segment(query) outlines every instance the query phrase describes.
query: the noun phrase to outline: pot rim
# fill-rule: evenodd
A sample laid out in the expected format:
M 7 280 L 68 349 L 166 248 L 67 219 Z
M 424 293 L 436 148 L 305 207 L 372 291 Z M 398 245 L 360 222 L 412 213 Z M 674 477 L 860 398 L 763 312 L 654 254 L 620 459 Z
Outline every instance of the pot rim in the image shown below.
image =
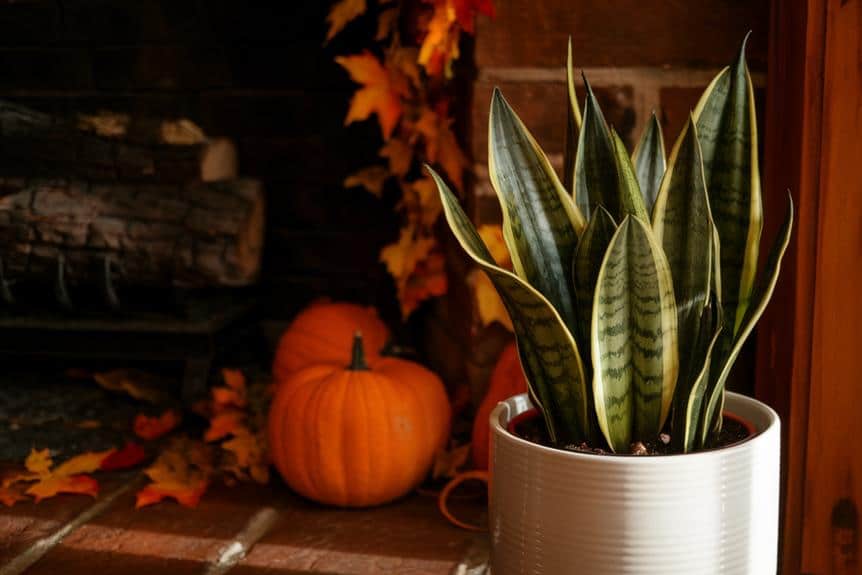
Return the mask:
M 614 463 L 640 465 L 654 465 L 659 461 L 684 458 L 689 461 L 699 457 L 711 457 L 739 450 L 745 450 L 765 434 L 774 430 L 780 423 L 780 418 L 772 408 L 756 399 L 733 392 L 725 392 L 730 401 L 725 404 L 724 412 L 728 412 L 736 417 L 747 421 L 747 418 L 738 415 L 729 404 L 736 403 L 750 403 L 753 407 L 762 411 L 767 421 L 766 425 L 759 427 L 754 423 L 750 424 L 755 428 L 755 432 L 745 438 L 730 445 L 693 452 L 644 456 L 610 453 L 600 454 L 567 450 L 543 445 L 530 441 L 508 431 L 508 423 L 534 406 L 527 393 L 515 395 L 497 404 L 489 416 L 489 423 L 493 434 L 502 436 L 507 440 L 527 449 L 534 449 L 540 452 L 558 457 L 566 457 L 574 459 L 587 459 L 593 462 L 600 461 Z M 517 402 L 525 405 L 526 409 L 517 410 L 512 404 Z

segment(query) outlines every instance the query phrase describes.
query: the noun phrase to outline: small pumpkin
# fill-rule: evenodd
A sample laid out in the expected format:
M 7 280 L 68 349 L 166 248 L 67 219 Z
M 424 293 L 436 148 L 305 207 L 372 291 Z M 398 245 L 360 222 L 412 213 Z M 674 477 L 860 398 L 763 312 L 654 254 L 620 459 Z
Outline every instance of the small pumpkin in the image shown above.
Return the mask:
M 451 411 L 443 384 L 437 376 L 418 364 L 395 358 L 379 358 L 370 368 L 364 354 L 363 336 L 357 334 L 353 342 L 352 361 L 349 366 L 315 365 L 292 374 L 277 389 L 269 415 L 269 435 L 271 456 L 274 464 L 288 485 L 303 496 L 325 504 L 349 507 L 363 507 L 385 503 L 404 495 L 418 485 L 427 474 L 437 451 L 447 439 L 451 416 Z
M 349 357 L 354 334 L 357 330 L 363 333 L 369 359 L 374 360 L 388 340 L 390 335 L 387 326 L 380 319 L 374 308 L 343 302 L 318 301 L 312 304 L 299 313 L 281 337 L 274 357 L 273 372 L 276 383 L 280 383 L 303 368 L 318 364 L 343 364 L 345 358 Z
M 515 343 L 512 342 L 504 348 L 495 365 L 490 378 L 487 392 L 475 416 L 472 433 L 472 456 L 474 467 L 481 470 L 487 470 L 489 466 L 489 453 L 490 447 L 489 424 L 490 413 L 498 403 L 510 397 L 527 391 L 527 383 L 523 372 Z

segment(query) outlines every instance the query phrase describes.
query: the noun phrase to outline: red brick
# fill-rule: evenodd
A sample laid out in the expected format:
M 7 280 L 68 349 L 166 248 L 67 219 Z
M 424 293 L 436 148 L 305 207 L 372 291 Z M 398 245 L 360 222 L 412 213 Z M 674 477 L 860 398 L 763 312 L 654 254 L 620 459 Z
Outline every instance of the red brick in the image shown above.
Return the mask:
M 572 35 L 576 66 L 718 66 L 729 63 L 748 29 L 754 32 L 749 48 L 749 58 L 759 69 L 766 66 L 769 22 L 769 0 L 701 0 L 697 2 L 644 2 L 636 0 L 551 0 L 539 2 L 532 0 L 508 0 L 496 3 L 497 15 L 495 19 L 479 17 L 476 40 L 476 62 L 479 67 L 558 67 L 564 64 L 568 36 Z
M 207 564 L 217 559 L 224 546 L 231 542 L 260 508 L 279 500 L 279 496 L 270 488 L 255 486 L 240 486 L 232 488 L 213 485 L 195 509 L 185 508 L 169 501 L 138 510 L 134 509 L 134 493 L 130 493 L 118 499 L 108 511 L 72 533 L 28 571 L 28 575 L 33 575 L 75 572 L 75 566 L 82 572 L 127 573 L 200 573 Z
M 258 543 L 231 575 L 259 575 L 263 573 L 305 573 L 367 575 L 448 575 L 469 549 L 474 535 L 449 525 L 437 511 L 435 497 L 414 495 L 398 502 L 370 510 L 343 510 L 321 507 L 298 498 L 282 511 L 281 519 L 264 539 Z
M 488 116 L 492 91 L 495 86 L 499 87 L 508 102 L 521 118 L 547 154 L 560 156 L 564 153 L 565 139 L 567 98 L 565 84 L 556 82 L 477 82 L 474 86 L 471 134 L 471 146 L 474 162 L 483 165 L 487 165 L 488 127 Z M 635 90 L 630 86 L 593 86 L 607 122 L 615 127 L 627 144 L 631 145 L 631 134 L 635 121 L 635 114 L 632 104 Z M 583 87 L 579 86 L 578 91 L 579 99 L 584 97 Z

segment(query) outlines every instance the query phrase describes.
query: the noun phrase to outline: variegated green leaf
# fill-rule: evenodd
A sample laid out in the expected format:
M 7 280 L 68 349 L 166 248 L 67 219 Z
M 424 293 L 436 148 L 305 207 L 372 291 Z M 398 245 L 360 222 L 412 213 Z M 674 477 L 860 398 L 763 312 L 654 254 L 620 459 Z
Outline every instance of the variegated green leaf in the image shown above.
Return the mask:
M 600 267 L 608 247 L 617 227 L 612 217 L 603 206 L 599 206 L 596 210 L 579 240 L 573 263 L 573 277 L 577 303 L 577 311 L 579 327 L 578 341 L 583 349 L 589 345 L 594 292 Z
M 748 306 L 756 271 L 762 222 L 762 204 L 758 166 L 757 131 L 753 88 L 745 60 L 745 43 L 744 41 L 735 64 L 721 71 L 711 83 L 701 98 L 694 112 L 703 157 L 704 173 L 713 217 L 717 228 L 721 246 L 721 297 L 727 320 L 722 340 L 729 343 L 739 331 Z
M 564 187 L 574 197 L 575 190 L 574 185 L 575 175 L 574 175 L 576 156 L 577 144 L 582 121 L 580 109 L 575 88 L 572 51 L 572 40 L 569 36 L 566 68 L 567 96 L 568 101 L 567 112 L 567 124 L 563 176 Z
M 667 257 L 673 279 L 675 300 L 677 308 L 679 337 L 682 342 L 693 342 L 701 331 L 700 323 L 712 289 L 714 229 L 703 171 L 703 163 L 695 125 L 691 117 L 674 146 L 671 157 L 653 212 L 653 230 Z M 695 376 L 703 364 L 704 358 L 692 353 L 681 354 L 680 365 L 681 379 L 690 376 Z
M 589 83 L 584 76 L 587 94 L 577 148 L 575 164 L 575 198 L 578 208 L 588 219 L 598 205 L 603 205 L 614 218 L 619 218 L 621 213 L 619 204 L 614 147 L 602 112 Z
M 771 249 L 765 265 L 758 278 L 757 283 L 751 295 L 751 304 L 747 310 L 729 353 L 726 357 L 718 357 L 711 376 L 704 413 L 702 441 L 707 444 L 709 434 L 721 426 L 721 408 L 724 399 L 725 383 L 732 367 L 746 340 L 763 313 L 772 295 L 779 276 L 782 259 L 790 240 L 794 215 L 794 208 L 792 198 L 788 193 L 788 207 L 784 222 L 778 236 Z
M 653 440 L 658 434 L 669 412 L 678 370 L 677 323 L 672 280 L 666 259 L 646 221 L 627 215 L 613 237 L 602 264 L 596 284 L 591 330 L 591 344 L 594 403 L 599 426 L 613 451 L 626 452 L 633 440 Z
M 629 154 L 624 143 L 615 130 L 611 128 L 611 137 L 614 149 L 617 177 L 619 203 L 621 211 L 621 217 L 627 214 L 640 218 L 648 223 L 649 218 Z
M 578 233 L 583 227 L 583 221 L 570 195 L 564 190 L 546 156 L 499 91 L 494 90 L 489 121 L 489 171 L 491 181 L 500 200 L 503 214 L 503 231 L 516 273 L 549 300 L 571 331 L 576 329 L 574 298 L 569 269 L 576 248 Z
M 573 336 L 551 303 L 540 293 L 516 275 L 497 266 L 487 248 L 446 184 L 433 170 L 427 168 L 437 184 L 447 221 L 457 240 L 468 255 L 488 276 L 494 284 L 511 318 L 517 338 L 519 353 L 531 393 L 542 409 L 551 438 L 558 444 L 567 444 L 590 438 L 584 433 L 588 428 L 588 412 L 586 382 L 582 361 Z
M 647 211 L 651 213 L 658 194 L 661 183 L 666 167 L 666 158 L 662 130 L 655 113 L 653 112 L 642 135 L 635 148 L 632 158 L 637 178 Z
M 703 316 L 698 323 L 699 331 L 691 341 L 680 337 L 680 341 L 687 342 L 681 351 L 680 371 L 674 396 L 671 429 L 674 449 L 684 452 L 689 452 L 700 446 L 701 430 L 700 425 L 702 418 L 704 399 L 708 386 L 713 351 L 721 333 L 723 317 L 719 301 L 715 298 L 711 298 L 707 306 L 702 309 Z M 681 357 L 688 355 L 698 360 L 684 362 Z M 683 371 L 683 362 L 687 365 L 687 371 Z

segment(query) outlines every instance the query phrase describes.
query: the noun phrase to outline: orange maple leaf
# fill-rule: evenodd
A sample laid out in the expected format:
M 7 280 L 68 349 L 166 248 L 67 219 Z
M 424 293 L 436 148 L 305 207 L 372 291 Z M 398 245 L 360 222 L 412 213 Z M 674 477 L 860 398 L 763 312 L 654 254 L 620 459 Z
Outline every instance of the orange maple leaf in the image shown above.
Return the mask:
M 447 77 L 451 75 L 451 62 L 459 57 L 459 30 L 456 25 L 457 15 L 453 0 L 435 0 L 431 1 L 433 12 L 427 26 L 427 32 L 421 44 L 418 58 L 418 62 L 425 68 L 427 74 L 431 76 L 439 76 L 445 73 Z
M 165 411 L 159 416 L 148 416 L 144 414 L 137 414 L 134 420 L 133 426 L 134 432 L 138 437 L 149 441 L 157 439 L 172 431 L 181 421 L 181 416 L 175 411 L 170 409 Z
M 394 175 L 401 177 L 405 176 L 408 172 L 411 166 L 413 159 L 413 150 L 411 146 L 401 138 L 392 138 L 380 149 L 379 154 L 382 157 L 388 159 L 389 171 Z
M 143 472 L 153 481 L 136 494 L 136 509 L 162 501 L 166 498 L 170 498 L 187 507 L 195 507 L 208 487 L 212 468 L 212 454 L 201 442 L 178 437 L 169 447 L 162 452 L 153 464 Z
M 408 94 L 409 90 L 403 75 L 399 73 L 393 73 L 382 65 L 378 59 L 368 51 L 356 55 L 335 57 L 336 62 L 347 70 L 352 80 L 364 86 L 353 95 L 345 121 L 345 125 L 366 119 L 373 113 L 377 115 L 384 140 L 388 140 L 401 117 L 403 111 L 401 97 Z
M 389 177 L 389 173 L 384 166 L 372 165 L 361 169 L 346 177 L 343 183 L 345 188 L 357 187 L 361 187 L 378 198 L 382 197 L 385 181 Z M 391 138 L 390 142 L 399 141 Z
M 19 501 L 26 500 L 27 498 L 19 488 L 12 486 L 0 486 L 0 503 L 7 507 L 12 507 Z
M 326 38 L 326 42 L 328 42 L 343 29 L 350 22 L 365 12 L 367 8 L 366 4 L 366 0 L 343 0 L 333 5 L 326 19 L 329 24 L 329 28 Z
M 456 137 L 451 128 L 452 121 L 449 117 L 446 104 L 440 104 L 440 110 L 436 111 L 426 107 L 422 109 L 414 126 L 415 131 L 424 139 L 426 155 L 430 163 L 438 163 L 457 189 L 463 188 L 463 172 L 468 163 L 467 159 L 460 147 Z
M 414 271 L 408 278 L 404 285 L 399 291 L 399 300 L 401 305 L 402 317 L 406 319 L 422 302 L 429 298 L 442 296 L 447 292 L 448 286 L 446 271 L 445 259 L 441 253 L 434 251 L 424 260 L 418 264 Z
M 246 471 L 251 478 L 258 483 L 263 484 L 269 482 L 269 466 L 264 445 L 265 441 L 261 436 L 256 436 L 246 429 L 241 429 L 231 439 L 222 443 L 221 447 L 232 455 L 230 461 L 224 468 L 239 479 L 246 479 Z
M 28 473 L 19 475 L 3 482 L 7 486 L 20 481 L 25 482 L 36 481 L 25 492 L 34 497 L 37 503 L 46 498 L 52 497 L 60 493 L 81 494 L 90 495 L 94 497 L 98 494 L 99 486 L 98 482 L 87 474 L 99 470 L 106 459 L 117 450 L 113 449 L 100 452 L 88 452 L 71 458 L 58 466 L 54 467 L 52 458 L 48 449 L 38 450 L 34 448 L 24 463 Z
M 103 460 L 100 467 L 101 470 L 106 471 L 125 469 L 136 466 L 146 459 L 146 453 L 142 447 L 138 444 L 133 442 L 128 442 L 123 448 L 116 450 Z

